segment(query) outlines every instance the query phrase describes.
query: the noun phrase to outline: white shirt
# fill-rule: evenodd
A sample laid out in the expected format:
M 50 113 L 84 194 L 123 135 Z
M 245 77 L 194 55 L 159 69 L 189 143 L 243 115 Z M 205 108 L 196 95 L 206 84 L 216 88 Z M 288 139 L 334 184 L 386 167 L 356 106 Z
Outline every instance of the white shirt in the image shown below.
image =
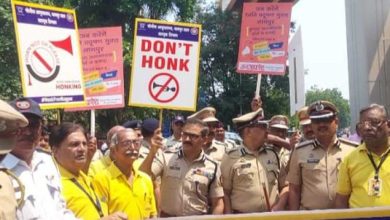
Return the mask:
M 8 153 L 1 163 L 1 165 L 12 171 L 20 180 L 24 186 L 25 191 L 24 202 L 21 207 L 18 208 L 17 213 L 17 219 L 29 220 L 30 219 L 50 220 L 59 219 L 76 219 L 73 213 L 66 209 L 66 204 L 61 195 L 61 183 L 59 173 L 57 168 L 53 161 L 52 157 L 46 153 L 35 151 L 32 160 L 30 168 L 25 161 L 21 160 L 13 155 Z

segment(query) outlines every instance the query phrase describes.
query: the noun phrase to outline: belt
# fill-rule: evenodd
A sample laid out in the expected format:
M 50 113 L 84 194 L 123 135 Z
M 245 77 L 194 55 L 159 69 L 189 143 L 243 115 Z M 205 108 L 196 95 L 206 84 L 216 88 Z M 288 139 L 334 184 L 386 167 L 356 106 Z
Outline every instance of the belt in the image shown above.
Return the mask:
M 172 217 L 176 217 L 176 215 L 172 215 L 167 213 L 163 211 L 160 211 L 160 217 L 162 218 L 167 217 L 165 218 Z

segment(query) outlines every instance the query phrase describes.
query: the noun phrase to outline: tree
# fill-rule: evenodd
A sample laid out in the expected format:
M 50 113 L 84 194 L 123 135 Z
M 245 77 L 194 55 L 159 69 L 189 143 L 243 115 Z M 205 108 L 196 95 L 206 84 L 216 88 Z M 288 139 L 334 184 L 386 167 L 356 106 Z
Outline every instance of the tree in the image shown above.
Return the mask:
M 332 102 L 338 108 L 339 114 L 339 121 L 340 119 L 339 127 L 340 129 L 344 128 L 349 127 L 351 122 L 350 115 L 350 110 L 348 100 L 344 99 L 342 96 L 341 91 L 336 88 L 330 89 L 321 89 L 315 86 L 314 86 L 310 88 L 310 90 L 306 92 L 306 105 L 309 105 L 314 102 L 320 100 L 324 100 Z

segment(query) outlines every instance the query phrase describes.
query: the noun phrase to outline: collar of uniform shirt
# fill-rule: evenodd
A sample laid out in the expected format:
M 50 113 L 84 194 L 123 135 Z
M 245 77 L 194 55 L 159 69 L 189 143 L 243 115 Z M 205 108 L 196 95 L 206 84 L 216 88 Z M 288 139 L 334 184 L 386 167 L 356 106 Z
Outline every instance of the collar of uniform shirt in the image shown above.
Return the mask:
M 247 148 L 248 147 L 243 146 L 242 151 L 242 152 L 245 156 L 245 154 L 255 155 L 257 153 L 254 151 L 252 151 Z M 267 151 L 266 150 L 265 147 L 260 147 L 257 151 L 258 153 L 262 153 Z
M 321 147 L 322 146 L 320 142 L 316 139 L 315 138 L 314 145 L 316 147 Z M 337 139 L 336 139 L 333 145 L 334 146 L 338 148 L 340 147 L 340 141 Z
M 205 159 L 205 154 L 203 150 L 202 150 L 198 158 L 193 161 L 194 162 L 200 161 L 204 161 Z M 178 158 L 184 158 L 184 152 L 182 148 L 178 151 Z

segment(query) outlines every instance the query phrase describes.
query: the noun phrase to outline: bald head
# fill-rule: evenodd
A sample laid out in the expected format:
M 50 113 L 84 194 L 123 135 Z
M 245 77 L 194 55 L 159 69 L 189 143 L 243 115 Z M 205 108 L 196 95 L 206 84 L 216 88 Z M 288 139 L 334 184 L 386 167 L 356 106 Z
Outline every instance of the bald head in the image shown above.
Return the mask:
M 111 142 L 112 136 L 116 133 L 117 133 L 122 130 L 125 130 L 126 128 L 122 126 L 118 125 L 117 125 L 113 127 L 107 132 L 107 144 L 110 148 L 111 146 Z

